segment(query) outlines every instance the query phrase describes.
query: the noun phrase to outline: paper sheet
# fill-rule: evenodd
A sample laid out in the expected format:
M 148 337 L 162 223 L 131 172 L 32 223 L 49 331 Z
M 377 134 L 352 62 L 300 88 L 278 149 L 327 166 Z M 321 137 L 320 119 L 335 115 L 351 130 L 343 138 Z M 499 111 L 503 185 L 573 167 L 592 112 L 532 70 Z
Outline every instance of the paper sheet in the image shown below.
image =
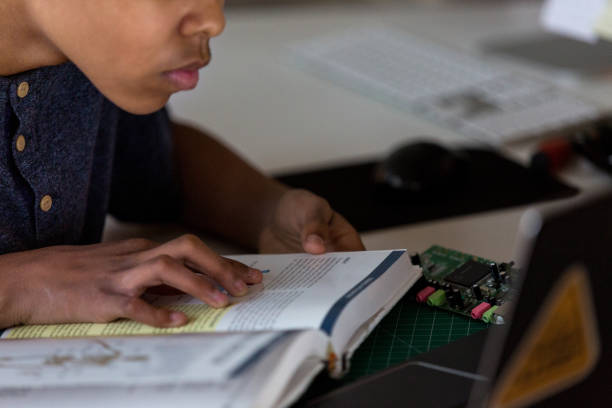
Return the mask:
M 136 384 L 128 381 L 120 386 L 109 384 L 49 387 L 47 388 L 35 387 L 30 384 L 24 388 L 0 387 L 0 406 L 5 407 L 90 408 L 124 407 L 137 408 L 175 407 L 186 408 L 216 407 L 231 408 L 242 408 L 253 407 L 253 399 L 260 394 L 263 386 L 267 384 L 269 377 L 257 373 L 273 373 L 278 364 L 278 354 L 284 355 L 300 333 L 285 333 L 272 344 L 272 352 L 262 353 L 259 359 L 245 368 L 225 382 L 219 383 L 178 383 L 173 380 L 173 372 L 169 370 L 166 375 L 169 384 Z M 278 388 L 275 393 L 282 392 L 283 384 L 277 384 Z M 131 338 L 139 343 L 143 338 Z M 212 335 L 197 335 L 196 337 L 208 337 Z M 204 347 L 206 343 L 200 343 L 200 347 Z M 106 370 L 115 374 L 115 370 Z M 177 338 L 182 336 L 172 336 Z
M 39 340 L 4 341 L 0 350 L 0 383 L 3 388 L 33 388 L 89 386 L 119 386 L 189 384 L 224 384 L 235 374 L 269 350 L 285 334 L 269 333 L 242 333 L 174 336 L 169 337 Z
M 595 43 L 598 38 L 598 34 L 595 28 L 598 21 L 604 10 L 608 5 L 608 0 L 547 0 L 543 8 L 541 16 L 541 22 L 547 29 L 560 34 L 572 37 L 579 40 Z
M 599 18 L 595 27 L 596 32 L 600 37 L 609 41 L 612 41 L 612 0 L 608 0 L 603 12 Z

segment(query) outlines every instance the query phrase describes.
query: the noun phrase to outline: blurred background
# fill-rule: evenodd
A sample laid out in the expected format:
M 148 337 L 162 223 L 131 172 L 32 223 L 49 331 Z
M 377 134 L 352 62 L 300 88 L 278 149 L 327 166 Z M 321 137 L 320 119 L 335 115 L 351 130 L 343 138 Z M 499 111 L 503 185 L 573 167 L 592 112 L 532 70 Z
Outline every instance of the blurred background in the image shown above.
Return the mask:
M 227 0 L 225 33 L 211 41 L 213 58 L 195 90 L 172 96 L 169 107 L 174 118 L 207 129 L 260 169 L 292 186 L 308 188 L 324 196 L 364 234 L 369 249 L 404 246 L 419 250 L 434 241 L 455 248 L 501 258 L 508 256 L 520 211 L 527 206 L 571 197 L 611 186 L 612 148 L 609 114 L 612 104 L 612 17 L 609 0 L 468 0 Z M 459 225 L 454 239 L 441 231 L 452 231 L 455 220 Z M 461 217 L 481 217 L 479 223 L 472 223 Z
M 363 85 L 352 79 L 348 85 L 333 72 L 322 75 L 310 66 L 305 68 L 303 47 L 332 41 L 340 35 L 374 27 L 391 29 L 408 35 L 403 41 L 423 40 L 474 56 L 492 64 L 502 62 L 505 68 L 545 80 L 605 109 L 610 106 L 610 83 L 602 78 L 610 71 L 612 48 L 605 40 L 593 45 L 548 32 L 541 24 L 543 1 L 441 1 L 347 0 L 308 1 L 228 0 L 227 5 L 227 27 L 225 33 L 212 42 L 213 62 L 204 73 L 201 84 L 195 91 L 179 95 L 170 102 L 175 116 L 206 126 L 268 172 L 322 164 L 364 156 L 385 154 L 395 145 L 417 135 L 425 135 L 453 143 L 464 144 L 447 126 L 433 127 L 422 115 L 406 114 L 412 107 L 394 105 L 379 89 L 368 92 L 354 92 Z M 388 66 L 397 75 L 403 61 L 391 61 Z M 423 81 L 412 73 L 406 75 L 407 81 L 418 83 Z M 297 149 L 303 157 L 288 154 Z M 388 53 L 383 42 L 376 46 Z M 371 49 L 363 48 L 364 54 L 372 55 Z M 426 65 L 421 75 L 428 75 Z

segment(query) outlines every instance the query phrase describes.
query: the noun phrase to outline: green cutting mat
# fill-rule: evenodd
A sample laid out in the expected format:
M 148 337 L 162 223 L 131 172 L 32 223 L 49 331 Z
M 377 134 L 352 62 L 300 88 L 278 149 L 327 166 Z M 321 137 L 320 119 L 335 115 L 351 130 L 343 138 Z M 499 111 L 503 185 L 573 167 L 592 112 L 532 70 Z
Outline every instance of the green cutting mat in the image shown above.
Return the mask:
M 414 294 L 411 290 L 389 313 L 369 336 L 355 353 L 351 361 L 351 369 L 342 382 L 352 381 L 360 377 L 371 374 L 402 362 L 419 354 L 424 353 L 481 330 L 487 327 L 485 323 L 422 304 L 417 303 L 414 299 Z
M 453 341 L 485 329 L 488 325 L 483 322 L 472 319 L 440 309 L 417 303 L 415 297 L 419 285 L 415 285 L 395 306 L 355 352 L 351 360 L 350 372 L 340 380 L 331 379 L 326 371 L 319 374 L 301 399 L 296 405 L 301 407 L 301 402 L 305 402 L 318 397 L 354 381 L 359 378 L 385 369 L 389 367 L 403 362 L 417 355 L 447 344 Z
M 403 362 L 417 355 L 447 344 L 453 341 L 482 330 L 488 326 L 484 322 L 475 320 L 423 304 L 415 303 L 416 288 L 412 288 L 398 303 L 380 323 L 356 351 L 351 360 L 350 372 L 340 380 L 331 379 L 326 371 L 319 374 L 301 399 L 302 403 L 322 395 L 354 381 L 359 378 L 385 369 L 389 367 Z

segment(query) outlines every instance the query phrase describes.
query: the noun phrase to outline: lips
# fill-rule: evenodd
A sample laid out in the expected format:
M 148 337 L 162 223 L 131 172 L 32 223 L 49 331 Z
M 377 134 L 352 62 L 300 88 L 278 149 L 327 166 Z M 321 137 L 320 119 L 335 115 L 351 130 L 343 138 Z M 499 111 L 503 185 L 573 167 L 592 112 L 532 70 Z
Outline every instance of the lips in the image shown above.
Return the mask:
M 187 90 L 192 89 L 196 87 L 199 80 L 199 74 L 198 70 L 177 69 L 177 70 L 170 71 L 164 74 L 174 86 L 180 90 Z
M 199 79 L 199 70 L 207 65 L 208 61 L 203 62 L 196 62 L 164 73 L 164 75 L 170 82 L 173 86 L 179 90 L 189 90 L 194 88 L 197 86 Z

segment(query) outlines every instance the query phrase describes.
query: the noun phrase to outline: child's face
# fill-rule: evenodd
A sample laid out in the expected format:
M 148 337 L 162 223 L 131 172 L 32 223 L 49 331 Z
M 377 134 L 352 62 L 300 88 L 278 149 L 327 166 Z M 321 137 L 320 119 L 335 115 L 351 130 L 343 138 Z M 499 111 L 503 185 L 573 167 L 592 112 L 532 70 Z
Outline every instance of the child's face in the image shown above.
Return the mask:
M 132 113 L 141 114 L 150 113 L 164 106 L 172 93 L 194 88 L 198 80 L 198 70 L 210 61 L 209 39 L 220 34 L 224 27 L 223 0 L 32 0 L 32 17 L 41 31 L 58 51 L 78 66 L 103 94 L 120 107 Z

